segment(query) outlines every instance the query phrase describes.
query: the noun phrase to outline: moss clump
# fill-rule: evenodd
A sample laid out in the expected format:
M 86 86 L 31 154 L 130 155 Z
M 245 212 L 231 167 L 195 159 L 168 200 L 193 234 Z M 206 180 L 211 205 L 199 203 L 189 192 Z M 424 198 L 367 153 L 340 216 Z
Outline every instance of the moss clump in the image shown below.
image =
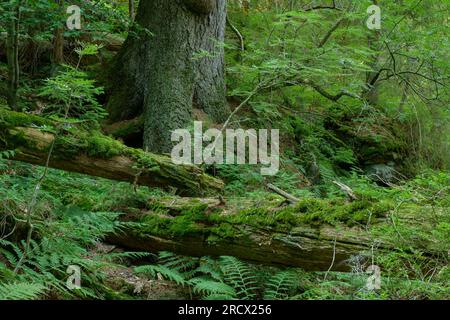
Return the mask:
M 86 138 L 87 144 L 87 149 L 86 151 L 88 155 L 93 156 L 99 156 L 103 157 L 108 158 L 121 155 L 125 152 L 126 148 L 122 143 L 109 137 L 97 132 L 89 133 Z
M 108 159 L 117 156 L 125 154 L 127 147 L 120 142 L 99 132 L 95 131 L 88 132 L 84 131 L 80 131 L 76 128 L 70 128 L 70 129 L 61 133 L 56 139 L 55 146 L 63 156 L 68 158 L 82 154 Z
M 129 148 L 127 148 L 126 153 L 126 155 L 131 157 L 137 161 L 138 165 L 138 167 L 143 168 L 150 172 L 154 171 L 157 172 L 161 173 L 160 170 L 161 169 L 159 163 L 162 161 L 158 161 L 158 156 L 154 154 L 150 154 L 139 149 Z
M 133 225 L 135 224 L 130 225 L 132 231 L 134 231 L 140 234 L 145 237 L 147 235 L 168 235 L 169 226 L 172 223 L 171 218 L 162 216 L 156 213 L 152 213 L 146 215 L 142 217 L 138 225 Z
M 339 199 L 333 200 L 311 199 L 307 199 L 299 202 L 296 207 L 300 215 L 300 222 L 307 223 L 313 225 L 319 225 L 325 223 L 333 225 L 341 223 L 350 226 L 361 224 L 367 224 L 370 218 L 376 219 L 384 216 L 391 208 L 388 204 L 374 203 L 367 200 L 361 200 L 349 203 L 347 203 L 343 200 Z
M 226 223 L 222 223 L 218 226 L 210 229 L 211 233 L 208 238 L 208 242 L 215 242 L 221 239 L 229 239 L 236 238 L 237 234 L 236 230 L 233 226 L 232 224 Z
M 42 127 L 46 126 L 51 127 L 53 126 L 53 122 L 45 118 L 25 113 L 6 110 L 0 110 L 0 122 L 2 127 L 16 127 L 21 126 L 26 127 L 33 126 Z
M 130 156 L 136 160 L 142 167 L 158 170 L 157 159 L 142 151 L 128 148 L 122 143 L 110 137 L 105 135 L 98 131 L 92 131 L 81 130 L 76 126 L 62 129 L 55 142 L 55 147 L 63 152 L 60 153 L 69 158 L 83 153 L 92 156 L 107 158 L 122 155 Z M 38 116 L 6 110 L 0 110 L 0 130 L 3 130 L 15 127 L 47 127 L 53 131 L 56 124 L 52 121 Z
M 139 223 L 139 232 L 145 234 L 151 234 L 175 236 L 183 236 L 191 234 L 206 233 L 208 232 L 207 222 L 209 221 L 209 217 L 206 212 L 208 207 L 206 204 L 201 204 L 183 209 L 179 215 L 174 217 L 165 215 L 161 212 L 161 208 L 158 208 L 150 213 L 143 216 L 143 217 Z
M 348 203 L 341 199 L 327 200 L 311 198 L 302 200 L 296 205 L 280 209 L 263 207 L 246 209 L 232 215 L 225 215 L 220 210 L 209 212 L 208 206 L 204 203 L 189 206 L 180 210 L 180 214 L 176 216 L 169 216 L 167 207 L 161 204 L 156 203 L 152 205 L 152 212 L 144 216 L 140 222 L 140 234 L 149 234 L 165 236 L 181 236 L 199 234 L 204 235 L 209 242 L 215 242 L 221 239 L 229 239 L 238 237 L 246 234 L 246 227 L 269 229 L 275 232 L 284 232 L 303 225 L 318 226 L 326 224 L 333 225 L 344 224 L 348 226 L 361 225 L 366 225 L 370 217 L 371 224 L 376 223 L 376 219 L 384 216 L 392 207 L 388 204 L 364 200 Z
M 9 148 L 14 148 L 18 145 L 25 145 L 31 148 L 31 149 L 35 149 L 37 147 L 33 143 L 29 143 L 24 137 L 24 133 L 13 129 L 19 127 L 40 127 L 45 128 L 48 132 L 53 130 L 52 122 L 44 118 L 24 113 L 11 111 L 4 109 L 0 109 L 0 149 Z
M 284 208 L 280 210 L 263 208 L 253 208 L 242 211 L 231 218 L 233 223 L 242 224 L 246 224 L 254 226 L 265 226 L 272 227 L 276 229 L 283 229 L 296 226 L 303 224 L 314 225 L 330 224 L 331 225 L 344 224 L 350 226 L 367 223 L 369 218 L 374 219 L 382 217 L 392 208 L 388 203 L 376 202 L 371 202 L 367 200 L 363 200 L 347 203 L 342 199 L 328 200 L 311 198 L 302 200 L 294 206 Z

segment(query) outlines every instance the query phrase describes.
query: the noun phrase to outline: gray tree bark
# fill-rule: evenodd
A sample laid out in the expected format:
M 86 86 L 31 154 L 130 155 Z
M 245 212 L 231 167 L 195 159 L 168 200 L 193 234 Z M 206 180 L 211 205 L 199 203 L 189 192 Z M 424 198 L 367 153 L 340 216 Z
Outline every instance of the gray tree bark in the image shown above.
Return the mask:
M 219 43 L 223 43 L 226 20 L 226 0 L 202 0 L 198 1 L 188 0 L 156 0 L 140 2 L 136 20 L 138 25 L 149 30 L 153 35 L 140 33 L 140 37 L 129 36 L 114 63 L 109 109 L 112 121 L 131 119 L 144 112 L 144 148 L 156 152 L 170 152 L 172 145 L 170 137 L 172 130 L 186 128 L 191 122 L 193 102 L 211 116 L 214 121 L 222 121 L 228 112 L 225 96 L 224 63 L 224 51 Z M 208 52 L 206 57 L 195 54 L 203 50 Z
M 20 0 L 15 4 L 13 15 L 8 23 L 7 32 L 7 42 L 6 46 L 7 50 L 8 72 L 9 83 L 8 84 L 8 91 L 7 102 L 11 109 L 17 109 L 17 93 L 19 85 L 20 68 L 19 63 L 19 34 L 20 12 L 22 1 Z

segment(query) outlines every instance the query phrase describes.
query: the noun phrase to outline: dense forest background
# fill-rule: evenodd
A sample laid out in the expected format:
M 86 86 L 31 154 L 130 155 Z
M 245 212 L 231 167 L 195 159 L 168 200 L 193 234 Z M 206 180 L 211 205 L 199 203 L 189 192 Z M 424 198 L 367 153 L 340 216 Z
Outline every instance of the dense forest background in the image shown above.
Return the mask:
M 449 82 L 448 2 L 425 0 L 338 0 L 332 1 L 274 0 L 124 1 L 4 0 L 0 5 L 0 299 L 446 299 L 450 296 L 449 131 Z M 259 164 L 174 165 L 169 156 L 171 148 L 170 131 L 180 128 L 192 130 L 194 121 L 202 121 L 204 128 L 280 129 L 280 170 L 275 176 L 261 176 Z M 73 4 L 81 8 L 80 29 L 70 20 L 76 9 L 66 10 Z M 380 7 L 380 28 L 370 23 L 374 16 L 373 5 Z

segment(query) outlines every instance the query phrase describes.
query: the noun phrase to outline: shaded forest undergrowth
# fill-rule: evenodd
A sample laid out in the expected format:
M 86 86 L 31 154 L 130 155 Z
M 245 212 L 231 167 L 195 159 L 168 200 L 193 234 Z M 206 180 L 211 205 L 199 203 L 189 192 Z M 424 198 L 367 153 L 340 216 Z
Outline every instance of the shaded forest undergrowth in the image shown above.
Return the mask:
M 445 25 L 445 10 L 430 2 L 419 6 L 409 3 L 402 9 L 385 2 L 384 32 L 375 36 L 361 24 L 366 17 L 364 1 L 348 1 L 348 6 L 335 11 L 302 10 L 306 2 L 296 1 L 297 9 L 287 10 L 295 2 L 264 2 L 245 9 L 229 0 L 229 18 L 226 43 L 218 44 L 226 49 L 228 101 L 232 109 L 240 108 L 230 122 L 229 128 L 279 128 L 281 133 L 280 171 L 273 177 L 262 177 L 258 165 L 201 165 L 203 171 L 225 182 L 221 197 L 180 199 L 178 188 L 154 188 L 39 167 L 11 160 L 28 147 L 43 152 L 53 148 L 26 140 L 26 132 L 39 133 L 40 137 L 56 136 L 55 148 L 62 163 L 81 155 L 106 160 L 125 155 L 135 161 L 132 170 L 146 168 L 150 177 L 160 169 L 161 159 L 134 148 L 142 147 L 143 118 L 139 117 L 109 124 L 106 103 L 108 98 L 107 67 L 125 39 L 130 26 L 124 2 L 114 7 L 100 0 L 98 7 L 85 9 L 87 30 L 65 33 L 62 47 L 64 64 L 54 65 L 49 59 L 54 25 L 35 28 L 36 21 L 25 15 L 20 36 L 21 76 L 15 113 L 7 105 L 5 80 L 0 82 L 0 299 L 415 299 L 449 299 L 450 214 L 448 135 L 448 51 L 440 45 L 446 33 L 435 25 Z M 71 289 L 66 285 L 71 265 L 81 268 L 81 289 Z M 205 129 L 223 127 L 195 108 L 192 120 L 202 120 Z M 0 51 L 0 80 L 8 78 L 8 64 Z M 293 203 L 269 189 L 271 183 L 297 199 Z M 167 167 L 186 185 L 195 188 L 195 183 Z M 43 5 L 31 12 L 54 12 Z M 206 58 L 211 52 L 199 52 L 194 59 Z M 381 271 L 381 284 L 377 282 L 375 266 Z M 5 45 L 0 31 L 0 50 Z M 62 18 L 51 14 L 45 20 Z M 189 248 L 191 256 L 182 253 Z
M 2 243 L 0 266 L 2 283 L 0 293 L 2 298 L 51 298 L 162 299 L 166 298 L 253 299 L 257 298 L 284 299 L 440 299 L 448 297 L 448 244 L 450 220 L 448 214 L 448 175 L 431 171 L 415 179 L 392 188 L 382 188 L 355 176 L 348 181 L 361 200 L 348 207 L 344 198 L 321 199 L 308 198 L 300 201 L 294 208 L 282 206 L 269 214 L 263 214 L 269 204 L 282 204 L 284 199 L 272 193 L 262 191 L 253 196 L 253 208 L 243 209 L 234 214 L 222 216 L 223 225 L 209 234 L 207 241 L 214 242 L 214 236 L 240 236 L 230 228 L 225 227 L 236 224 L 259 224 L 266 227 L 273 225 L 287 229 L 304 224 L 315 226 L 323 224 L 365 229 L 373 245 L 349 262 L 350 272 L 307 272 L 300 269 L 253 264 L 231 257 L 188 257 L 162 252 L 158 256 L 144 252 L 131 252 L 107 242 L 111 235 L 142 228 L 152 234 L 186 234 L 199 231 L 201 225 L 208 222 L 198 214 L 202 211 L 178 209 L 182 212 L 167 224 L 156 203 L 171 195 L 143 187 L 136 190 L 130 184 L 120 183 L 52 170 L 43 185 L 33 220 L 35 230 L 30 251 L 24 262 L 14 274 L 14 269 L 23 254 L 19 239 L 24 239 L 26 210 L 34 182 L 43 170 L 39 168 L 2 161 L 1 194 L 6 201 L 1 204 L 2 216 Z M 67 269 L 70 265 L 80 266 L 82 271 L 82 289 L 70 290 L 66 287 Z M 368 290 L 366 269 L 373 263 L 381 268 L 381 290 Z M 249 197 L 229 199 L 229 207 L 248 206 Z M 119 218 L 129 213 L 154 218 L 130 222 Z M 397 249 L 388 251 L 378 248 L 382 241 L 394 243 Z M 329 256 L 331 270 L 333 256 Z M 159 222 L 152 221 L 158 216 Z

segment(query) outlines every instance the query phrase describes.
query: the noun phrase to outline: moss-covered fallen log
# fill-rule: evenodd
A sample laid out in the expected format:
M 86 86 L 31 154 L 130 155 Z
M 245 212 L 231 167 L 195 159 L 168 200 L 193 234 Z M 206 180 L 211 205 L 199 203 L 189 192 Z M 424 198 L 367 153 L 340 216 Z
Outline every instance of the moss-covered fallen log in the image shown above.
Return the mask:
M 98 131 L 84 129 L 79 126 L 58 124 L 53 121 L 37 116 L 10 111 L 3 109 L 0 113 L 0 151 L 14 150 L 16 155 L 11 159 L 39 165 L 45 165 L 52 144 L 54 144 L 49 163 L 49 167 L 121 181 L 125 181 L 139 185 L 162 187 L 173 186 L 180 195 L 195 196 L 211 195 L 220 192 L 223 187 L 223 182 L 206 174 L 200 168 L 188 165 L 175 165 L 169 157 L 145 152 L 139 149 L 129 148 L 120 142 L 102 134 Z
M 284 200 L 275 196 L 273 200 L 260 201 L 240 200 L 225 204 L 220 199 L 203 199 L 181 198 L 155 199 L 146 204 L 143 209 L 129 208 L 122 211 L 128 212 L 121 218 L 128 226 L 124 231 L 110 237 L 109 241 L 127 248 L 152 252 L 169 251 L 184 255 L 195 256 L 218 256 L 227 255 L 262 264 L 298 267 L 311 271 L 348 271 L 356 265 L 371 264 L 374 256 L 396 253 L 407 255 L 420 252 L 423 259 L 434 257 L 446 257 L 450 245 L 432 236 L 432 230 L 449 218 L 444 209 L 405 206 L 401 211 L 389 201 L 361 200 L 350 202 L 344 200 L 302 199 L 295 205 L 283 206 Z M 391 215 L 395 213 L 396 224 L 393 224 Z M 416 214 L 420 214 L 422 219 L 418 220 Z
M 129 224 L 125 231 L 111 237 L 109 241 L 127 248 L 152 252 L 171 251 L 180 254 L 194 256 L 216 256 L 227 255 L 264 264 L 297 267 L 315 271 L 328 270 L 346 271 L 350 268 L 349 258 L 356 256 L 361 257 L 370 250 L 374 242 L 369 232 L 357 225 L 365 225 L 370 210 L 373 222 L 383 217 L 389 209 L 380 204 L 375 205 L 360 201 L 351 203 L 337 202 L 335 204 L 317 199 L 305 199 L 293 206 L 279 207 L 283 200 L 278 199 L 263 205 L 248 201 L 239 201 L 238 205 L 223 205 L 220 200 L 210 199 L 159 199 L 151 202 L 145 210 L 128 209 L 122 220 Z M 390 245 L 377 242 L 377 248 L 388 248 Z M 334 218 L 338 223 L 331 225 Z

